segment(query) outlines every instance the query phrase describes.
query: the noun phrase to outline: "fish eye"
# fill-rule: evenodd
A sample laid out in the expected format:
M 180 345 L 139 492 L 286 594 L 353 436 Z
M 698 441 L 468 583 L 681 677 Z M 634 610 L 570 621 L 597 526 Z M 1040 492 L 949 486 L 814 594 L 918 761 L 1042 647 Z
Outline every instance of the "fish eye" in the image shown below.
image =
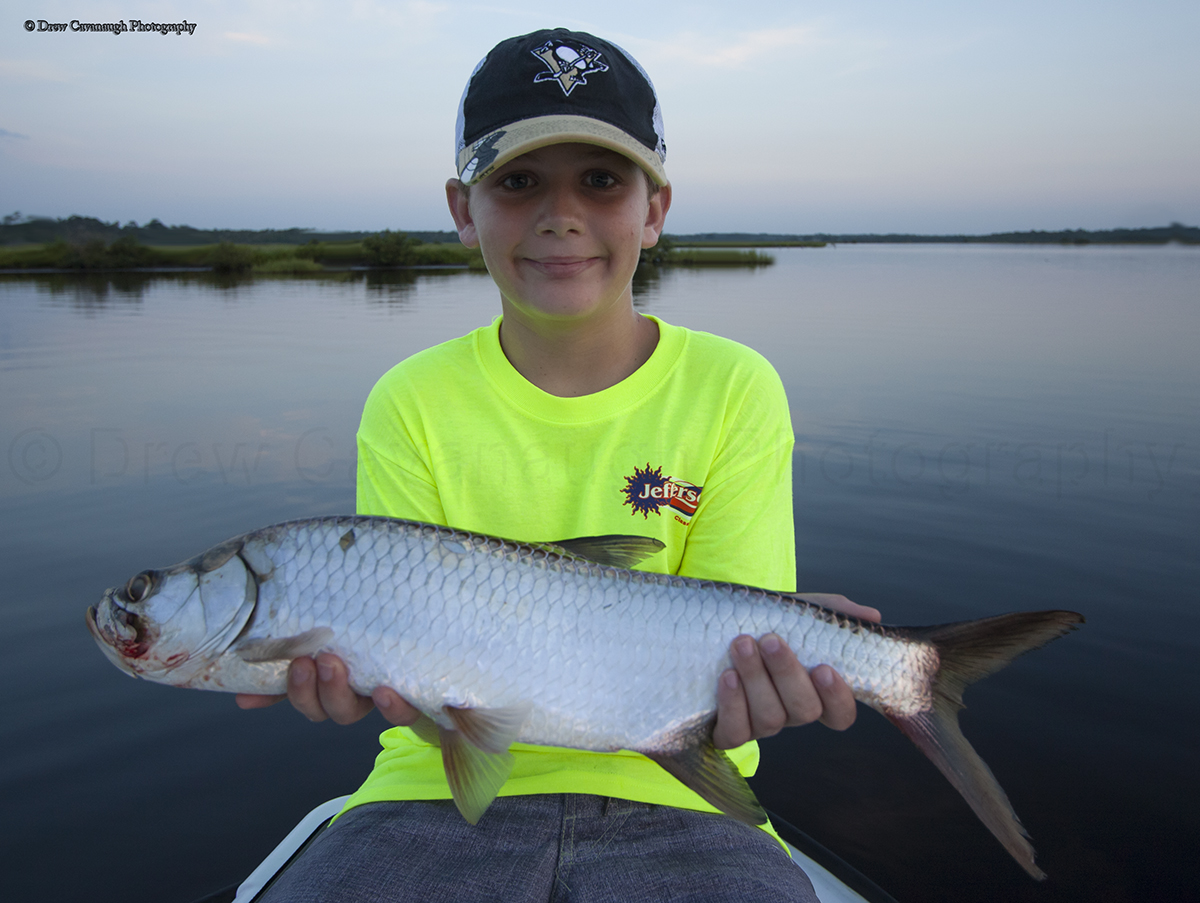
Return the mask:
M 125 588 L 125 594 L 128 600 L 135 603 L 144 601 L 149 595 L 153 585 L 153 576 L 148 572 L 142 572 L 129 580 Z

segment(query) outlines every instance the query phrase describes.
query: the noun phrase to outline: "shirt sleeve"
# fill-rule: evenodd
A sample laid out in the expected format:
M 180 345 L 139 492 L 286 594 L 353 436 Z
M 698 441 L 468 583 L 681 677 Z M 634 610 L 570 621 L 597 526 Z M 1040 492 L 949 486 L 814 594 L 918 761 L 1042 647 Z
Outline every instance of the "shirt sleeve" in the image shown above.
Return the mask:
M 411 416 L 406 419 L 398 401 L 381 380 L 372 391 L 366 403 L 357 437 L 356 509 L 359 514 L 392 517 L 445 525 L 446 520 L 442 502 L 430 468 L 428 448 L 422 440 L 424 432 Z

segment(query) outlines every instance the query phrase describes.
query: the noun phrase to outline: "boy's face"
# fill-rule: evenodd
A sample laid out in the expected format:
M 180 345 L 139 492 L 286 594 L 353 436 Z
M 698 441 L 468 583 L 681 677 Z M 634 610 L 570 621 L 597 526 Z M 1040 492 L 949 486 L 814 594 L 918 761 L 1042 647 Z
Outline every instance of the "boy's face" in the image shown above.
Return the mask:
M 481 248 L 488 270 L 501 291 L 506 313 L 536 321 L 582 321 L 630 309 L 632 277 L 642 248 L 656 244 L 671 200 L 669 185 L 648 197 L 647 182 L 637 164 L 618 153 L 586 144 L 558 144 L 535 150 L 509 162 L 465 192 L 459 180 L 449 180 L 446 193 L 463 244 Z

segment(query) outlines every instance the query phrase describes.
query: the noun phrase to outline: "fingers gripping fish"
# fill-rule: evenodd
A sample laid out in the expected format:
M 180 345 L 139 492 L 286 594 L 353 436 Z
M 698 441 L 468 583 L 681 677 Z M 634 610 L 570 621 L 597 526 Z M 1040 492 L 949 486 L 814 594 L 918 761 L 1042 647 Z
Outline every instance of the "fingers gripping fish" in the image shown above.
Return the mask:
M 388 685 L 424 713 L 415 730 L 439 747 L 457 808 L 474 824 L 512 772 L 512 742 L 605 751 L 634 750 L 650 758 L 718 809 L 750 825 L 766 822 L 765 813 L 727 755 L 712 744 L 718 677 L 729 666 L 728 647 L 737 635 L 778 633 L 807 668 L 828 663 L 845 679 L 857 699 L 883 713 L 928 755 L 1026 872 L 1041 879 L 1032 848 L 1003 790 L 958 728 L 964 687 L 1082 623 L 1081 615 L 1065 611 L 1018 613 L 937 627 L 901 628 L 864 623 L 790 595 L 630 569 L 663 547 L 656 539 L 633 536 L 591 537 L 550 544 L 519 543 L 427 524 L 374 517 L 322 517 L 279 524 L 231 539 L 180 565 L 139 573 L 87 611 L 88 628 L 110 660 L 131 675 L 176 686 L 261 694 L 284 693 L 289 661 L 326 650 L 345 660 L 353 689 L 363 694 Z

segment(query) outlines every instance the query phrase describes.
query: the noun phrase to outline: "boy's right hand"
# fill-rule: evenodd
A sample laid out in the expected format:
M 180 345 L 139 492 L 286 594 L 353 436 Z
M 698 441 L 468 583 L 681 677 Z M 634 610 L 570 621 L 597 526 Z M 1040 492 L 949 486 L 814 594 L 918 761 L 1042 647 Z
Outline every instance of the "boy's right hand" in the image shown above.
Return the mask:
M 329 653 L 321 653 L 315 659 L 307 657 L 297 659 L 291 663 L 288 673 L 288 693 L 279 695 L 236 694 L 236 703 L 242 709 L 253 709 L 267 707 L 287 698 L 295 708 L 312 721 L 319 722 L 330 718 L 339 724 L 350 724 L 363 718 L 374 708 L 378 708 L 383 718 L 395 726 L 410 726 L 420 717 L 420 712 L 405 701 L 392 689 L 385 687 L 376 688 L 370 697 L 357 694 L 348 684 L 348 672 L 340 658 Z

